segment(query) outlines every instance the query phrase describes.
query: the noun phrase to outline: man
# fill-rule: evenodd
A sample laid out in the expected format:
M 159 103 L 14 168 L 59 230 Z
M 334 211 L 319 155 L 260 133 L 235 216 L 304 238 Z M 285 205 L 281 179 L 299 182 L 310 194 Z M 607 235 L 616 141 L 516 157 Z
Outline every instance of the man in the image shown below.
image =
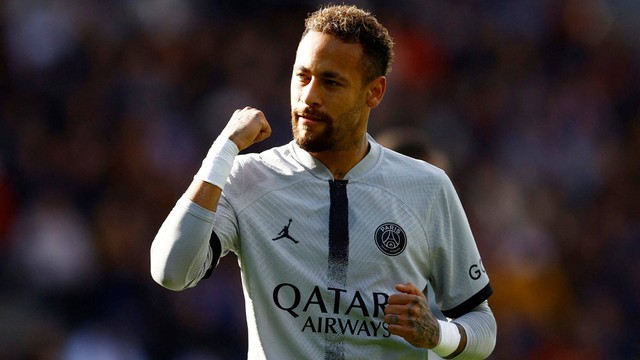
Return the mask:
M 393 56 L 392 42 L 385 28 L 371 15 L 353 6 L 324 7 L 309 16 L 297 51 L 291 82 L 293 142 L 258 154 L 237 155 L 240 151 L 268 137 L 272 131 L 262 111 L 248 107 L 235 112 L 212 146 L 194 180 L 163 223 L 151 247 L 151 270 L 154 280 L 173 291 L 194 286 L 214 268 L 220 257 L 232 251 L 238 255 L 244 288 L 249 338 L 248 359 L 427 359 L 431 351 L 445 358 L 480 359 L 490 355 L 495 343 L 496 323 L 486 300 L 492 292 L 467 221 L 452 184 L 443 171 L 424 162 L 403 156 L 377 144 L 366 132 L 370 111 L 380 103 L 386 90 L 386 76 Z M 433 287 L 438 306 L 451 321 L 435 319 L 425 296 L 428 283 Z M 274 241 L 283 231 L 295 241 Z

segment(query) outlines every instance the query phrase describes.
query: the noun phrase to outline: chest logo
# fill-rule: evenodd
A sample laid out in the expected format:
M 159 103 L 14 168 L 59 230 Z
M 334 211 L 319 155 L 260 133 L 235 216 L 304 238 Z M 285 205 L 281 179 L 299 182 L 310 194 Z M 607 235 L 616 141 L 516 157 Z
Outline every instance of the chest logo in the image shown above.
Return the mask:
M 278 236 L 272 239 L 274 241 L 285 238 L 290 240 L 294 242 L 296 244 L 300 242 L 298 241 L 291 236 L 290 236 L 289 232 L 289 228 L 292 222 L 292 219 L 289 219 L 288 224 L 284 226 L 282 230 L 278 233 Z
M 407 240 L 405 232 L 400 226 L 394 223 L 384 223 L 377 228 L 374 235 L 375 242 L 379 250 L 383 253 L 389 256 L 396 256 L 403 252 L 407 244 Z

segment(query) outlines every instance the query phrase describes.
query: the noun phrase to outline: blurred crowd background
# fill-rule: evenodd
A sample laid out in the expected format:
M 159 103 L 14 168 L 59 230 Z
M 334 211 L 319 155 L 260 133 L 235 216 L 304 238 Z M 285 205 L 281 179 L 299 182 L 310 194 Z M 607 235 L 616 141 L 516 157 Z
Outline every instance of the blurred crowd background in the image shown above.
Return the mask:
M 207 360 L 246 358 L 246 334 L 242 294 L 235 256 L 226 256 L 212 278 L 192 290 L 176 293 L 160 288 L 149 276 L 149 246 L 160 224 L 190 182 L 208 148 L 235 109 L 249 105 L 263 109 L 274 130 L 272 138 L 250 149 L 254 152 L 290 141 L 289 75 L 306 14 L 318 8 L 319 1 L 145 0 L 2 0 L 0 8 L 0 359 L 133 359 Z M 370 133 L 392 147 L 441 166 L 451 175 L 465 206 L 496 294 L 489 300 L 499 323 L 498 342 L 491 359 L 640 359 L 640 65 L 640 3 L 636 0 L 374 0 L 352 2 L 374 12 L 396 40 L 396 58 L 383 104 L 371 114 Z

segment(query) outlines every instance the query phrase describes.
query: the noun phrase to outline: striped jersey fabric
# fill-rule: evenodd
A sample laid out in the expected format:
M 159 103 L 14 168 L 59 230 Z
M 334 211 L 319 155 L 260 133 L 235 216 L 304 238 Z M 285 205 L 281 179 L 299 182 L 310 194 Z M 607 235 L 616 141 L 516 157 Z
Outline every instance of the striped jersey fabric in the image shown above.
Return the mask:
M 411 282 L 422 289 L 433 288 L 438 306 L 447 317 L 455 318 L 483 302 L 491 293 L 491 287 L 461 203 L 452 183 L 443 171 L 425 162 L 407 157 L 379 145 L 369 135 L 370 151 L 342 180 L 334 180 L 329 170 L 320 162 L 293 142 L 258 154 L 238 155 L 216 213 L 214 231 L 221 244 L 223 256 L 231 251 L 237 254 L 241 270 L 249 336 L 248 359 L 428 359 L 429 352 L 412 346 L 402 338 L 390 334 L 383 320 L 384 307 L 396 284 Z

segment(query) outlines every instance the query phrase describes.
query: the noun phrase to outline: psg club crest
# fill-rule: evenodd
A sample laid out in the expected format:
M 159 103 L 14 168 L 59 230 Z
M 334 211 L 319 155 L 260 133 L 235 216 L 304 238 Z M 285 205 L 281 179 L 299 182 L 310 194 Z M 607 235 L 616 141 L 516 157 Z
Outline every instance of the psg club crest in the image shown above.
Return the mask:
M 403 229 L 398 225 L 394 223 L 384 223 L 377 228 L 374 235 L 375 242 L 380 251 L 389 256 L 396 256 L 403 252 L 406 247 L 407 243 L 406 235 Z

